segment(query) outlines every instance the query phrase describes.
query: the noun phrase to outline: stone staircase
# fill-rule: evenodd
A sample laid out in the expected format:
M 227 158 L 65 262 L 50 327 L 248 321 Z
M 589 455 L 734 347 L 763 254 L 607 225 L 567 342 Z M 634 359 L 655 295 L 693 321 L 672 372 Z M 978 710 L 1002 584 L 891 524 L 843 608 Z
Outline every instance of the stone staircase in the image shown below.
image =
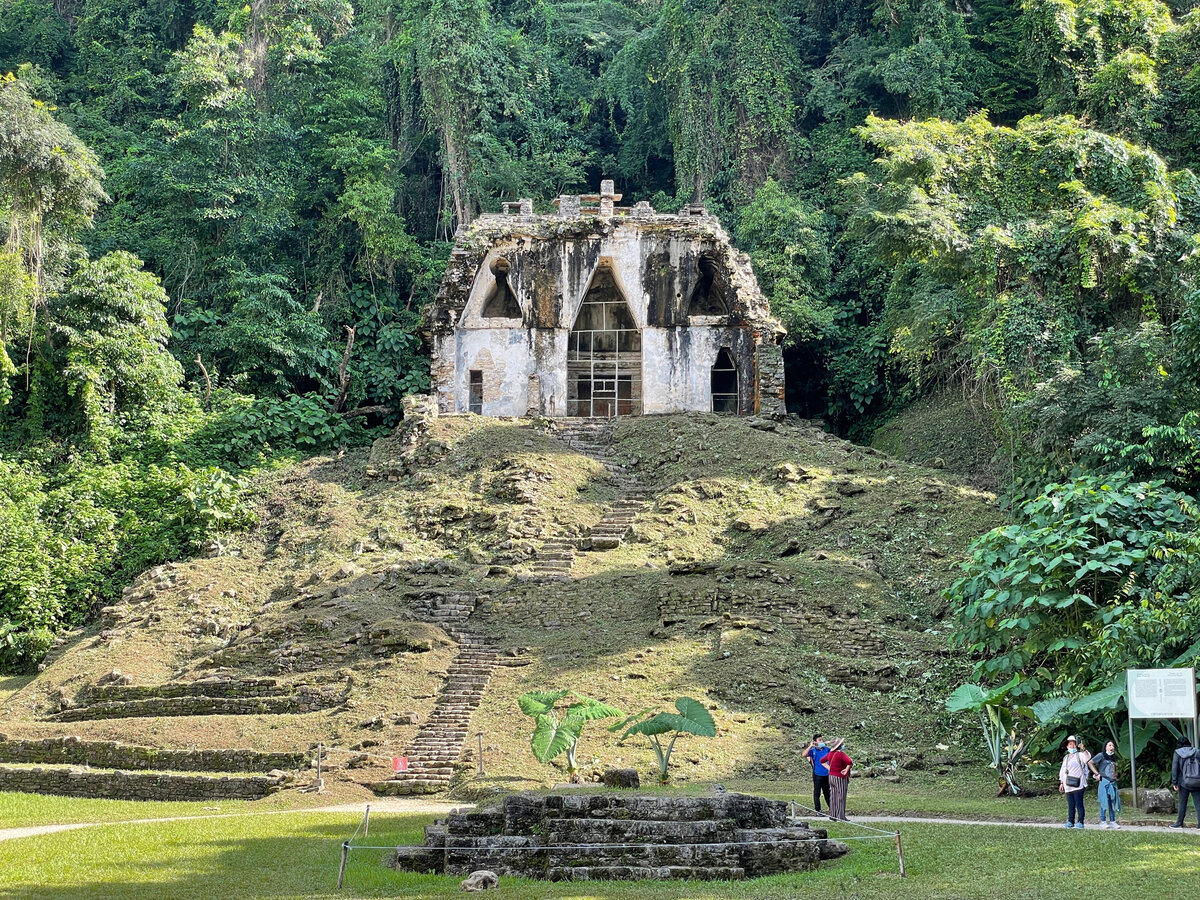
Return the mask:
M 575 550 L 574 543 L 566 538 L 547 540 L 537 550 L 533 563 L 532 576 L 536 579 L 549 579 L 566 578 L 570 576 L 574 564 Z
M 483 638 L 467 630 L 466 624 L 477 603 L 476 595 L 463 593 L 448 593 L 427 597 L 416 611 L 422 618 L 440 627 L 457 641 L 459 648 L 446 673 L 446 679 L 435 702 L 433 710 L 406 751 L 408 770 L 371 786 L 377 794 L 389 796 L 434 793 L 448 788 L 467 739 L 472 715 L 481 702 L 493 672 L 498 664 L 498 651 Z
M 558 428 L 558 436 L 568 447 L 596 459 L 607 469 L 623 495 L 611 503 L 600 520 L 581 543 L 581 550 L 606 550 L 618 548 L 627 536 L 638 514 L 644 507 L 650 491 L 611 457 L 613 419 L 568 419 Z

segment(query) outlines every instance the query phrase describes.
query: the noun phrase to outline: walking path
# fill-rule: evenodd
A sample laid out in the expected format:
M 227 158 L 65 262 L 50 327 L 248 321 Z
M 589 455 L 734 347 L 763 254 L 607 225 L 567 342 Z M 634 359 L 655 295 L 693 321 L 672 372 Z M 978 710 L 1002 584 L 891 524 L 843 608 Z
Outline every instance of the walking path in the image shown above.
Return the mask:
M 130 820 L 53 824 L 0 829 L 0 841 L 105 825 L 132 825 L 173 822 L 182 820 L 227 818 L 250 815 L 266 815 L 332 813 L 363 814 L 368 800 L 327 806 L 194 816 L 181 816 Z M 920 824 L 1024 828 L 1061 829 L 1063 823 L 992 820 L 980 820 L 913 816 L 858 816 L 848 824 L 890 825 L 895 824 Z M 450 810 L 469 808 L 472 804 L 456 803 L 408 798 L 379 798 L 369 801 L 372 812 L 376 814 L 399 813 L 447 814 Z M 1200 828 L 1171 829 L 1164 825 L 1122 825 L 1119 831 L 1184 834 L 1200 838 Z M 1097 823 L 1091 823 L 1086 830 L 1100 830 Z
M 1064 823 L 991 820 L 981 820 L 895 816 L 863 816 L 852 819 L 853 823 L 890 823 L 929 824 L 1008 827 L 1062 829 Z M 1170 828 L 1165 825 L 1131 825 L 1121 824 L 1119 831 L 1174 833 L 1185 833 L 1195 836 L 1200 836 L 1200 831 L 1194 828 L 1176 829 Z M 1102 830 L 1097 822 L 1092 822 L 1083 830 Z

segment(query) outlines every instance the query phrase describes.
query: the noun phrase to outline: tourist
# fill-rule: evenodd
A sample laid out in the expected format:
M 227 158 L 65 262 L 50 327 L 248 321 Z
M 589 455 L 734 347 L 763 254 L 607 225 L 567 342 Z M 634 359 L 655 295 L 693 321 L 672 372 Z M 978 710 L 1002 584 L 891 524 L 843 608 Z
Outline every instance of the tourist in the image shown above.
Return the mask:
M 1088 762 L 1090 758 L 1085 751 L 1081 751 L 1077 737 L 1073 735 L 1067 737 L 1067 749 L 1060 767 L 1060 793 L 1065 793 L 1068 803 L 1068 820 L 1063 827 L 1083 829 L 1085 813 L 1084 806 L 1084 795 L 1088 781 Z
M 831 798 L 829 804 L 831 819 L 846 821 L 846 803 L 849 777 L 853 762 L 844 752 L 844 740 L 836 737 L 829 745 L 829 753 L 823 761 L 828 770 Z
M 1171 786 L 1173 791 L 1178 792 L 1178 819 L 1169 827 L 1182 829 L 1186 813 L 1189 794 L 1192 798 L 1197 817 L 1197 827 L 1200 828 L 1200 749 L 1193 748 L 1188 738 L 1180 738 L 1172 759 Z
M 816 812 L 822 812 L 821 799 L 822 793 L 827 807 L 831 807 L 829 776 L 829 771 L 824 762 L 830 751 L 821 734 L 817 733 L 804 751 L 804 755 L 812 765 L 813 791 L 814 807 Z
M 1117 750 L 1115 742 L 1110 740 L 1105 745 L 1104 751 L 1088 761 L 1088 766 L 1098 781 L 1098 797 L 1100 827 L 1115 829 L 1120 827 L 1117 821 L 1117 814 L 1121 809 L 1121 802 L 1117 782 L 1117 770 L 1116 766 Z

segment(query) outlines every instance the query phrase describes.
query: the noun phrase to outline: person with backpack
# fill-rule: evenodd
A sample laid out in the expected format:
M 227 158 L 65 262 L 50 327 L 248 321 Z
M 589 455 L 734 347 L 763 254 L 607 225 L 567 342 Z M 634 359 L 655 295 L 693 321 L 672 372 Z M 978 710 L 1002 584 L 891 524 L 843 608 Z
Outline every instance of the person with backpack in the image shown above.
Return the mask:
M 1068 802 L 1068 820 L 1063 827 L 1083 829 L 1085 816 L 1084 801 L 1085 792 L 1088 784 L 1088 764 L 1090 757 L 1080 750 L 1077 737 L 1073 735 L 1067 737 L 1067 751 L 1060 767 L 1060 781 L 1059 792 L 1065 794 Z
M 1105 745 L 1104 751 L 1088 761 L 1089 768 L 1098 781 L 1098 802 L 1100 809 L 1100 827 L 1115 829 L 1120 827 L 1117 821 L 1117 813 L 1122 809 L 1117 782 L 1117 771 L 1116 764 L 1117 754 L 1115 742 L 1110 740 Z
M 1188 738 L 1181 738 L 1173 755 L 1171 780 L 1172 790 L 1178 792 L 1178 814 L 1176 822 L 1169 827 L 1182 828 L 1186 814 L 1189 795 L 1192 797 L 1197 816 L 1197 827 L 1200 828 L 1200 749 L 1194 748 Z
M 823 794 L 827 808 L 831 806 L 829 776 L 829 770 L 824 763 L 830 752 L 831 752 L 820 733 L 815 734 L 812 741 L 804 751 L 804 755 L 812 765 L 813 791 L 814 807 L 816 812 L 821 812 L 821 798 Z

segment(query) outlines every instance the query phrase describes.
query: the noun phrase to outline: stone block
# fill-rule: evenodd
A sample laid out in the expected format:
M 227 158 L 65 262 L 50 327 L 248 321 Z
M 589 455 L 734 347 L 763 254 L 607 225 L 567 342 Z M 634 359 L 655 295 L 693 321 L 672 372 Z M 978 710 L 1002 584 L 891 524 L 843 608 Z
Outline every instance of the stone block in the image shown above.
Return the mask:
M 640 787 L 640 777 L 636 769 L 607 769 L 602 776 L 602 783 L 609 787 L 629 789 L 635 789 Z

